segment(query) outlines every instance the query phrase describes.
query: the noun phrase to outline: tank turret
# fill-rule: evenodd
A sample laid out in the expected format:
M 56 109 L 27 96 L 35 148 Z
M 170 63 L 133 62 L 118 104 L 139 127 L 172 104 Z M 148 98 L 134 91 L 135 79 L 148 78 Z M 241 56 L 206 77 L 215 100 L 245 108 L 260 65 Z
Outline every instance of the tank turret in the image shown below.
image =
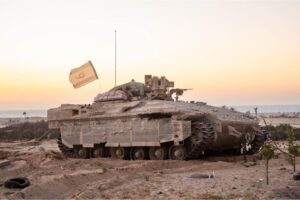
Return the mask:
M 178 89 L 180 88 L 173 89 L 169 89 L 174 87 L 174 82 L 167 79 L 163 76 L 159 78 L 160 77 L 149 75 L 145 75 L 145 83 L 136 82 L 133 78 L 130 82 L 114 87 L 110 91 L 97 95 L 94 101 L 101 101 L 124 100 L 139 100 L 143 99 L 152 100 L 166 100 L 173 101 L 172 95 L 176 93 L 175 99 L 177 102 L 179 96 L 183 95 L 184 90 L 185 91 L 189 89 Z

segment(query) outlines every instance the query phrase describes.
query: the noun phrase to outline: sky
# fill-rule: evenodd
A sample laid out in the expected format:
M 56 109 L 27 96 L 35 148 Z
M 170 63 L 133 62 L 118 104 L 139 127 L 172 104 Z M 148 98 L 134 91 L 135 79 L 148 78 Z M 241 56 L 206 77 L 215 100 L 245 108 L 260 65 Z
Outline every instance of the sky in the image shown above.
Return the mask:
M 125 83 L 132 79 L 143 82 L 145 74 L 165 76 L 179 88 L 190 88 L 194 90 L 187 91 L 181 99 L 203 101 L 213 105 L 242 105 L 299 104 L 300 92 L 300 1 L 237 1 L 147 0 L 78 1 L 74 0 L 25 0 L 0 0 L 0 110 L 21 109 L 47 109 L 64 103 L 85 104 L 91 103 L 97 94 L 108 90 L 114 86 L 114 31 L 117 30 L 117 84 Z M 78 89 L 73 88 L 68 76 L 71 69 L 81 65 L 89 60 L 93 62 L 100 79 Z

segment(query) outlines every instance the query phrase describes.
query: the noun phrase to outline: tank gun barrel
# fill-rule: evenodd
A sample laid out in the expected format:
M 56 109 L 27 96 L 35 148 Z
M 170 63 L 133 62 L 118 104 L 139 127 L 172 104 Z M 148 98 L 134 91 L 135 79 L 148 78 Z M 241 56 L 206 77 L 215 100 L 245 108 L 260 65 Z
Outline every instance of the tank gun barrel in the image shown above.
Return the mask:
M 176 97 L 175 95 L 175 100 L 178 101 L 179 96 L 182 96 L 184 92 L 184 91 L 191 90 L 193 89 L 191 88 L 184 89 L 178 88 L 174 88 L 176 89 L 171 89 L 169 93 L 171 98 L 172 96 L 175 92 Z

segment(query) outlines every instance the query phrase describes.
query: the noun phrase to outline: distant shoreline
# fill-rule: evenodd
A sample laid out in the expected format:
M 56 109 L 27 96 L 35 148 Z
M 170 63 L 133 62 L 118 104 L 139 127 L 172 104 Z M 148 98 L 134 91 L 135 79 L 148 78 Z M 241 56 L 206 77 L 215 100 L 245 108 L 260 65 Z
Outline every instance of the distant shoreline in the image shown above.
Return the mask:
M 259 113 L 258 115 L 259 123 L 261 126 L 265 126 L 265 122 L 269 125 L 277 126 L 281 124 L 289 124 L 293 127 L 296 128 L 300 128 L 300 116 L 296 115 L 294 114 L 296 113 Z M 0 117 L 0 128 L 3 128 L 12 125 L 27 122 L 33 123 L 41 121 L 47 121 L 47 117 L 38 117 L 34 116 L 36 117 L 18 117 L 14 118 L 4 117 Z M 254 116 L 254 113 L 250 115 Z
M 254 108 L 257 107 L 258 109 L 258 118 L 262 119 L 263 117 L 269 126 L 270 125 L 290 124 L 294 127 L 300 128 L 300 105 L 266 105 L 264 106 L 248 105 L 246 106 L 225 106 L 228 108 L 234 108 L 234 110 L 245 113 L 249 111 L 253 117 L 254 115 Z M 0 110 L 0 128 L 15 124 L 27 122 L 37 122 L 42 120 L 47 121 L 47 109 L 34 110 L 26 109 L 24 110 Z M 260 120 L 260 125 L 264 126 L 263 120 Z
M 47 110 L 45 109 L 35 109 L 37 110 L 31 109 L 25 109 L 23 110 L 0 110 L 0 118 L 17 118 L 34 117 L 47 117 Z M 24 116 L 24 112 L 26 113 Z
M 10 118 L 0 117 L 0 128 L 4 128 L 4 127 L 12 125 L 17 124 L 28 122 L 33 123 L 41 121 L 47 121 L 47 117 L 38 117 L 34 116 L 36 117 L 20 117 Z
M 282 113 L 295 113 L 299 112 L 300 114 L 300 105 L 243 105 L 241 106 L 225 106 L 228 108 L 233 108 L 238 111 L 241 112 L 245 113 L 249 111 L 253 114 L 254 113 L 254 109 L 255 107 L 259 108 L 257 110 L 259 114 L 270 114 L 275 113 L 273 114 Z M 0 118 L 9 118 L 40 117 L 47 117 L 47 109 L 25 109 L 23 110 L 19 109 L 17 110 L 0 110 Z M 26 115 L 23 115 L 24 112 L 26 112 Z M 220 107 L 222 106 L 218 106 L 216 107 Z
M 257 112 L 260 113 L 295 113 L 300 112 L 300 105 L 245 105 L 241 106 L 230 106 L 232 107 L 238 111 L 243 112 L 251 111 L 250 112 L 250 113 L 254 113 L 254 108 L 257 108 Z

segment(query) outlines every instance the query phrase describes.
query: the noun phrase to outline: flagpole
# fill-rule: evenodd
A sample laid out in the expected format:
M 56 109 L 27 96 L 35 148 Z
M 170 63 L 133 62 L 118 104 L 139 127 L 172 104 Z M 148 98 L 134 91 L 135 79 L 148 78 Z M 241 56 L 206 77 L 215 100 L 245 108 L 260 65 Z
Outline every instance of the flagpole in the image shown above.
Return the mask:
M 115 87 L 116 85 L 116 73 L 118 72 L 116 72 L 117 58 L 117 46 L 116 35 L 117 31 L 115 29 Z

